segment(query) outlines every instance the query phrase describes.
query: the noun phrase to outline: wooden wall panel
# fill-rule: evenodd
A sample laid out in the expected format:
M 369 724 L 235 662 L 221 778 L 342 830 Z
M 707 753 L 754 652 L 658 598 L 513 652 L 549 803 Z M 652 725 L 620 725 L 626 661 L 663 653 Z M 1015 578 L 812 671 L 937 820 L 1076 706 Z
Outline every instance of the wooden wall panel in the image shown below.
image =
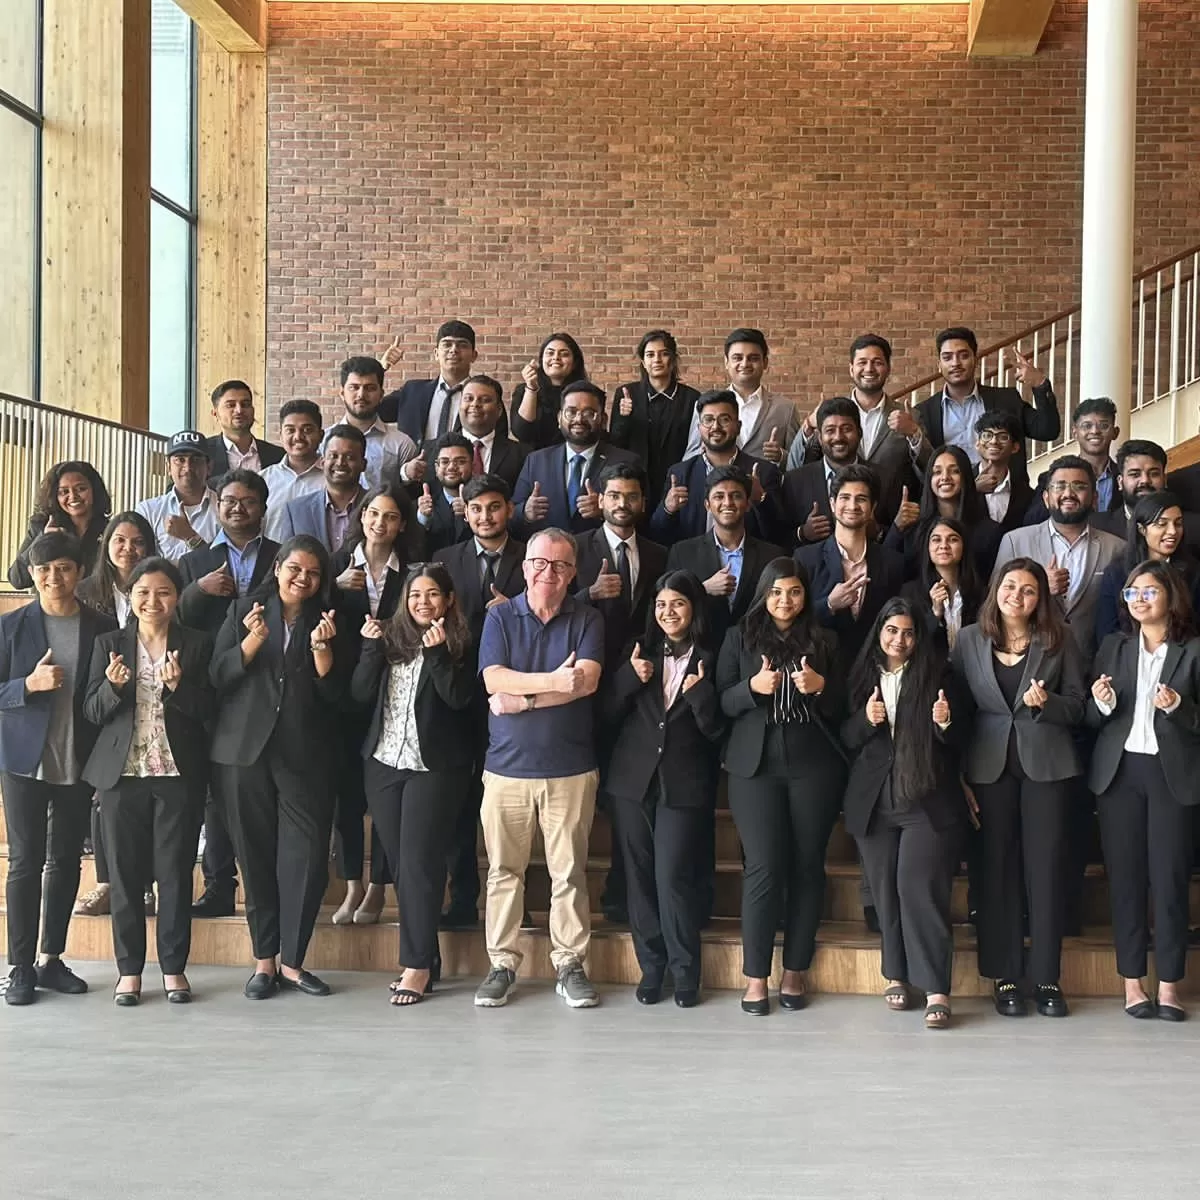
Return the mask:
M 269 438 L 275 431 L 276 420 L 265 404 L 266 318 L 266 60 L 263 54 L 230 54 L 213 38 L 200 32 L 198 60 L 198 265 L 197 269 L 198 415 L 202 429 L 212 426 L 207 395 L 217 383 L 229 377 L 246 379 L 255 393 L 261 430 Z
M 145 428 L 149 413 L 149 167 L 150 145 L 150 0 L 46 0 L 44 17 L 43 270 L 42 401 Z

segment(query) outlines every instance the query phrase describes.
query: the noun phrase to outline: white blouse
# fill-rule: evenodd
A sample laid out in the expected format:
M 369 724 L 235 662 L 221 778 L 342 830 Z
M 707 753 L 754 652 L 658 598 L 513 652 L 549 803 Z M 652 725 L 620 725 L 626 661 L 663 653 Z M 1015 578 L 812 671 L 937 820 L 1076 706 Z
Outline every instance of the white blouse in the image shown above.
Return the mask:
M 424 771 L 428 769 L 422 760 L 415 714 L 415 701 L 424 652 L 409 663 L 389 665 L 380 732 L 373 755 L 375 760 L 396 770 Z

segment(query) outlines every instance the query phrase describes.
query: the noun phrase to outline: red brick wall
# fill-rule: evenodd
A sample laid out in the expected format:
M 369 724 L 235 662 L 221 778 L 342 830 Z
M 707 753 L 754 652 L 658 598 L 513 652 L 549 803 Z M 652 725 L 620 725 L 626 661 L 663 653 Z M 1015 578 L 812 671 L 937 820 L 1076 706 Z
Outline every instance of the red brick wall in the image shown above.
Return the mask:
M 426 374 L 435 326 L 449 315 L 468 319 L 480 333 L 480 366 L 511 386 L 543 335 L 560 327 L 577 335 L 594 378 L 608 387 L 629 376 L 639 334 L 661 324 L 677 332 L 687 378 L 700 387 L 721 381 L 721 339 L 735 324 L 759 325 L 773 345 L 770 385 L 800 401 L 843 389 L 845 349 L 855 332 L 878 329 L 896 344 L 893 382 L 911 381 L 932 366 L 931 333 L 951 320 L 970 322 L 987 341 L 1078 302 L 1085 29 L 1085 0 L 1060 0 L 1036 59 L 975 61 L 965 58 L 966 7 L 651 8 L 272 4 L 270 9 L 268 386 L 271 405 L 297 395 L 330 400 L 337 362 L 348 352 L 372 351 L 398 332 L 408 349 L 402 375 Z M 1139 269 L 1200 241 L 1200 79 L 1195 64 L 1200 8 L 1191 0 L 1142 4 L 1136 264 Z

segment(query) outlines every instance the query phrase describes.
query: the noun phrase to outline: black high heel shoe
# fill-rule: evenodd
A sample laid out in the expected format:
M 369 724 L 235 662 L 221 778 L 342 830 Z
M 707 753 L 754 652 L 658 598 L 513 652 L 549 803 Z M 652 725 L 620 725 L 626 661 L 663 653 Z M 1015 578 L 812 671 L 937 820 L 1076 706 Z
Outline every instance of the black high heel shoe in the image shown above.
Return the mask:
M 139 1005 L 141 996 L 140 989 L 137 991 L 118 991 L 114 989 L 114 1004 L 119 1007 L 134 1007 Z
M 164 979 L 163 984 L 163 992 L 168 1002 L 172 1004 L 187 1004 L 191 1002 L 192 996 L 190 984 L 186 987 L 182 988 L 168 988 Z

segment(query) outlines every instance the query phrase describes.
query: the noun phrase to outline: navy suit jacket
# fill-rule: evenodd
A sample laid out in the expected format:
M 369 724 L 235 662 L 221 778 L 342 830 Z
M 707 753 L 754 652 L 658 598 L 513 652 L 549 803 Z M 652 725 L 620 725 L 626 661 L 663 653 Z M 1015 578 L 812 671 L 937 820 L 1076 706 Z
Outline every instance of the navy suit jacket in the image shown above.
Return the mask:
M 325 517 L 327 494 L 325 488 L 297 497 L 287 503 L 280 518 L 278 541 L 282 544 L 294 535 L 305 534 L 315 537 L 331 552 Z M 351 510 L 351 518 L 360 507 L 366 493 L 364 490 Z
M 399 430 L 405 433 L 419 446 L 426 441 L 425 432 L 433 397 L 437 387 L 438 378 L 428 379 L 408 380 L 397 390 L 387 393 L 382 400 L 379 415 L 380 420 L 396 425 Z M 508 423 L 507 416 L 501 404 L 501 415 L 497 430 L 500 437 L 508 438 Z M 449 431 L 461 431 L 461 423 L 456 418 Z
M 34 775 L 40 763 L 48 732 L 53 704 L 53 692 L 26 693 L 25 680 L 49 648 L 40 604 L 35 600 L 0 617 L 0 771 L 21 775 Z M 74 742 L 78 766 L 82 771 L 99 731 L 83 717 L 83 707 L 87 692 L 89 667 L 96 638 L 117 628 L 116 620 L 82 603 L 79 608 L 80 620 L 80 640 L 74 692 Z
M 565 442 L 530 452 L 525 460 L 513 494 L 515 509 L 511 527 L 516 536 L 526 542 L 543 528 L 558 527 L 577 534 L 601 527 L 602 518 L 584 519 L 578 513 L 569 511 L 566 486 L 567 470 L 567 447 Z M 602 440 L 597 445 L 583 479 L 598 490 L 598 478 L 606 466 L 618 462 L 641 463 L 636 454 L 616 447 Z M 531 494 L 535 482 L 540 483 L 542 495 L 550 500 L 549 514 L 544 521 L 531 523 L 524 518 L 524 506 Z
M 703 455 L 697 455 L 671 466 L 662 483 L 663 497 L 670 488 L 672 474 L 678 484 L 688 489 L 688 503 L 675 514 L 667 513 L 665 499 L 660 501 L 651 516 L 648 527 L 649 536 L 659 544 L 669 547 L 681 541 L 700 536 L 706 532 L 705 483 L 710 469 Z M 763 500 L 749 511 L 746 523 L 748 533 L 762 540 L 782 543 L 786 528 L 781 501 L 782 473 L 777 465 L 738 450 L 732 464 L 750 475 L 755 467 L 765 494 Z

